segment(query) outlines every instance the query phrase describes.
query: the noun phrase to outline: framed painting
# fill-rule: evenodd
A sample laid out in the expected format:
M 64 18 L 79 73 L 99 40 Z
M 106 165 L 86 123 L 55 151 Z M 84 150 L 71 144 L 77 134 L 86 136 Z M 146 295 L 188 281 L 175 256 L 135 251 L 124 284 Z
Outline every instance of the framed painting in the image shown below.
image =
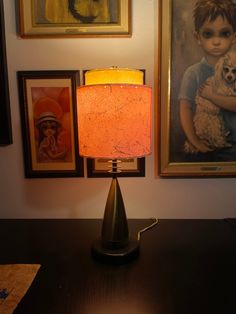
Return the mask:
M 79 157 L 78 148 L 78 142 L 76 108 L 76 89 L 79 84 L 79 71 L 17 71 L 19 91 L 19 97 L 21 117 L 23 145 L 24 153 L 25 177 L 28 178 L 51 177 L 72 177 L 83 176 L 83 159 Z
M 0 145 L 7 145 L 12 143 L 12 137 L 11 124 L 10 111 L 9 88 L 8 83 L 7 62 L 5 42 L 5 32 L 4 15 L 3 0 L 0 0 L 0 61 L 1 59 L 0 66 L 0 96 L 1 100 L 0 109 Z
M 233 22 L 226 19 L 227 29 L 228 50 L 217 54 L 217 51 L 207 52 L 203 42 L 204 39 L 208 40 L 211 36 L 215 36 L 214 24 L 209 26 L 203 18 L 203 13 L 209 12 L 208 1 L 204 10 L 199 9 L 197 0 L 169 0 L 160 2 L 160 20 L 159 64 L 158 68 L 160 81 L 159 116 L 159 175 L 165 177 L 171 176 L 176 177 L 227 177 L 236 175 L 236 109 L 232 111 L 226 108 L 226 103 L 231 101 L 231 107 L 236 108 L 236 96 L 235 87 L 236 77 L 232 75 L 236 70 L 236 59 L 235 55 Z M 227 70 L 233 77 L 226 79 L 222 73 Z M 214 58 L 210 58 L 213 53 L 218 55 Z M 222 22 L 222 16 L 218 17 L 218 21 Z M 225 9 L 233 12 L 231 7 Z M 219 102 L 219 95 L 223 101 Z
M 104 0 L 98 1 L 84 0 L 80 1 L 72 0 L 19 0 L 19 6 L 20 36 L 24 38 L 31 37 L 117 37 L 127 37 L 131 36 L 131 0 Z
M 145 175 L 145 157 L 141 157 L 143 158 L 137 158 L 123 159 L 119 165 L 121 172 L 117 174 L 120 177 L 144 177 Z M 97 159 L 87 158 L 87 175 L 89 178 L 96 177 L 111 177 L 112 175 L 109 171 L 110 164 L 108 159 L 98 158 Z M 84 70 L 80 73 L 82 73 L 82 77 L 81 79 L 84 85 L 86 85 L 85 75 L 88 70 Z M 143 73 L 143 81 L 145 84 L 145 73 L 146 75 L 145 69 L 140 69 Z

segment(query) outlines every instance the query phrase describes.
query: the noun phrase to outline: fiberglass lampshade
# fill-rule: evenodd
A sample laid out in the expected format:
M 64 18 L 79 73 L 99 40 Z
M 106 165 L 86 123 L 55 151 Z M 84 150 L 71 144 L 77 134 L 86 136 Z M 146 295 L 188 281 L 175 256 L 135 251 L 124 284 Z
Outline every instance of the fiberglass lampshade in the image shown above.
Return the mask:
M 122 68 L 110 67 L 112 68 L 88 70 L 85 74 L 85 85 L 103 84 L 107 84 L 107 83 L 111 84 L 115 83 L 130 84 L 143 84 L 143 72 L 139 70 L 130 69 L 126 68 Z
M 80 152 L 81 156 L 96 158 L 109 158 L 113 159 L 124 158 L 141 157 L 151 153 L 151 113 L 152 95 L 151 88 L 143 85 L 119 84 L 101 84 L 97 85 L 90 85 L 79 87 L 77 91 L 78 128 Z

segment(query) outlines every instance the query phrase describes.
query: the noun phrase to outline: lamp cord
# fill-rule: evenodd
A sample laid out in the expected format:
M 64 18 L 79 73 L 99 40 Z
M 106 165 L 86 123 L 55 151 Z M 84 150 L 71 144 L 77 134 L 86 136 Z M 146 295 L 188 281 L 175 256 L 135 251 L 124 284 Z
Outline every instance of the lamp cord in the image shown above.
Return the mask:
M 151 218 L 153 221 L 154 222 L 150 225 L 144 228 L 139 231 L 138 230 L 137 240 L 140 241 L 141 239 L 141 237 L 142 233 L 143 233 L 148 230 L 152 228 L 158 224 L 158 219 L 156 218 Z

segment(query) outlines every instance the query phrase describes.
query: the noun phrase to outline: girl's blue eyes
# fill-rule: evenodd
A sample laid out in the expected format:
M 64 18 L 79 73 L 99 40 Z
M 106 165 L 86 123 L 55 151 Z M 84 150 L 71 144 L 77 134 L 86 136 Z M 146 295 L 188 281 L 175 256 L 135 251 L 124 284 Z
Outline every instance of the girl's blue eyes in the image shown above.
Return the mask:
M 214 32 L 210 31 L 203 31 L 202 34 L 203 38 L 208 39 L 212 38 L 212 37 L 216 36 Z M 232 34 L 233 33 L 229 30 L 224 30 L 226 31 L 222 31 L 219 33 L 219 37 L 224 38 L 229 38 Z

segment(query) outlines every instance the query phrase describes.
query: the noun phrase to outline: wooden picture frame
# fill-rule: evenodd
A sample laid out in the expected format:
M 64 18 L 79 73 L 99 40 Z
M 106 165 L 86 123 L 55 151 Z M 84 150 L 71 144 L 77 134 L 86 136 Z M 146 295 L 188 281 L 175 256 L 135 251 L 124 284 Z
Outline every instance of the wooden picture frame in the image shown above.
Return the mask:
M 74 0 L 60 0 L 58 5 L 58 1 L 46 0 L 19 0 L 19 8 L 20 36 L 24 38 L 69 37 L 131 37 L 131 0 L 108 0 L 96 1 L 96 2 L 84 0 L 84 3 L 82 2 L 76 6 Z M 93 13 L 87 15 L 88 11 Z
M 121 172 L 117 174 L 117 176 L 122 177 L 145 177 L 145 165 L 146 161 L 144 156 L 140 158 L 131 158 L 126 160 L 122 160 L 120 164 Z M 112 177 L 112 175 L 109 171 L 109 161 L 108 159 L 98 158 L 96 159 L 88 158 L 86 159 L 87 163 L 87 175 L 89 178 L 98 177 Z M 85 85 L 85 73 L 89 70 L 84 70 L 81 72 L 82 76 L 81 80 Z M 146 79 L 145 74 L 146 76 L 146 72 L 145 69 L 140 69 L 143 73 L 143 82 L 145 83 Z
M 79 177 L 84 175 L 83 162 L 83 158 L 79 157 L 76 108 L 76 89 L 79 84 L 79 71 L 70 70 L 72 71 L 21 71 L 17 72 L 19 92 L 19 97 L 21 117 L 24 157 L 25 178 L 56 177 Z
M 12 135 L 11 124 L 10 109 L 9 88 L 8 81 L 7 62 L 6 51 L 5 34 L 4 13 L 3 0 L 0 0 L 0 61 L 1 59 L 0 66 L 0 97 L 1 101 L 0 108 L 0 145 L 7 145 L 12 144 Z
M 193 35 L 194 28 L 193 23 L 192 13 L 196 0 L 187 1 L 183 0 L 165 0 L 159 1 L 160 5 L 159 19 L 160 23 L 159 62 L 158 68 L 160 81 L 159 92 L 159 107 L 158 111 L 159 119 L 158 125 L 160 126 L 159 137 L 159 175 L 163 177 L 236 177 L 236 148 L 234 144 L 231 148 L 223 148 L 215 149 L 208 153 L 190 152 L 186 152 L 187 138 L 183 130 L 180 119 L 180 109 L 178 97 L 181 84 L 182 78 L 186 69 L 193 64 L 199 63 L 203 56 L 203 52 Z

